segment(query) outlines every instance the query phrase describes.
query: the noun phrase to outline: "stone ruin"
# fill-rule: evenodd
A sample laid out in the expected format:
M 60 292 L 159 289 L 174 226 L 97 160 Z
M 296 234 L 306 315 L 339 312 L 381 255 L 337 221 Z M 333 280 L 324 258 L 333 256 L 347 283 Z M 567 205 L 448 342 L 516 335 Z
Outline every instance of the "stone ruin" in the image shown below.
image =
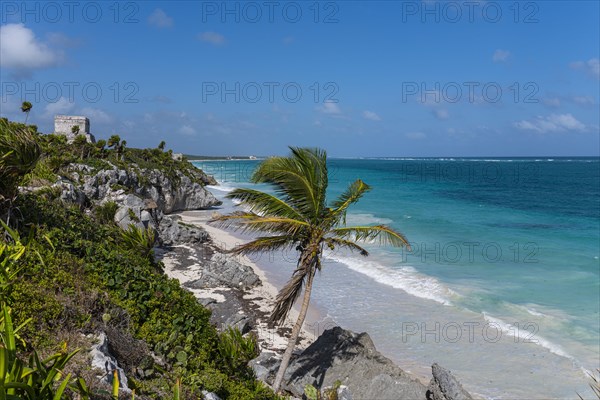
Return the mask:
M 89 143 L 95 143 L 95 137 L 90 132 L 90 123 L 88 118 L 83 116 L 76 116 L 56 115 L 54 118 L 54 133 L 64 135 L 67 137 L 67 141 L 71 144 L 77 135 L 84 135 Z M 73 130 L 74 125 L 79 127 L 79 132 L 74 134 Z

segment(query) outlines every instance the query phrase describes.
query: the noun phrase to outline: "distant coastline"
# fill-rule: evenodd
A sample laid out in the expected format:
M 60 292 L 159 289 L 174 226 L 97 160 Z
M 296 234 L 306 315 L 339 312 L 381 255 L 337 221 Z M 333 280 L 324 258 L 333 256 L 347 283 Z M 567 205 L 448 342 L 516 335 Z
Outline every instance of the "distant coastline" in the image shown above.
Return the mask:
M 262 160 L 268 157 L 262 156 L 257 157 L 252 155 L 248 156 L 213 156 L 191 155 L 185 154 L 184 156 L 190 161 L 229 161 L 252 160 Z

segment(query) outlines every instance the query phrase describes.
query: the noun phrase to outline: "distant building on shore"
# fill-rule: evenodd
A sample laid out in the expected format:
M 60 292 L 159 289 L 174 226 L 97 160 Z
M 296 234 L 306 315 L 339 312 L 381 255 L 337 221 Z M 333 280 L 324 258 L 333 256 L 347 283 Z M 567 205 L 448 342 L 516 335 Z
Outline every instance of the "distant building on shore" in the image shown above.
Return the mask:
M 78 116 L 56 115 L 54 118 L 54 133 L 64 135 L 66 136 L 68 142 L 72 142 L 77 135 L 84 135 L 89 143 L 95 143 L 95 137 L 90 132 L 90 122 L 88 118 L 83 116 Z M 76 125 L 79 129 L 78 133 L 75 133 L 73 129 Z

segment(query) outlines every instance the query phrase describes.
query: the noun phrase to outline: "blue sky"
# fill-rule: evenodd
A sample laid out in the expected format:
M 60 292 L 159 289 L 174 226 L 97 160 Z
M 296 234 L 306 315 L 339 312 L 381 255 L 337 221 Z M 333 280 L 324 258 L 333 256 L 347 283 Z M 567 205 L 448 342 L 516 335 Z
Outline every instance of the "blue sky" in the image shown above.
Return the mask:
M 24 118 L 18 107 L 24 99 L 34 105 L 28 121 L 51 133 L 54 114 L 87 115 L 91 120 L 91 132 L 101 139 L 117 132 L 131 146 L 155 146 L 163 139 L 177 152 L 211 155 L 265 155 L 286 153 L 288 145 L 324 147 L 331 156 L 457 156 L 600 155 L 600 10 L 598 1 L 555 1 L 509 2 L 500 1 L 296 2 L 151 2 L 40 2 L 3 1 L 0 10 L 1 115 L 18 121 Z

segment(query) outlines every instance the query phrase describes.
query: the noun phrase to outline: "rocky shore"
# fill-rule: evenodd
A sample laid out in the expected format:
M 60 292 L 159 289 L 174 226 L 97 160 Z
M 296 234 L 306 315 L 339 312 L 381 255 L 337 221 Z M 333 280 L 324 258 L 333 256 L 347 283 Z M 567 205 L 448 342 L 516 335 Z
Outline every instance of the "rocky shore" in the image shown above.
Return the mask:
M 211 322 L 221 330 L 233 325 L 245 333 L 254 332 L 258 337 L 261 354 L 250 363 L 258 379 L 268 384 L 272 383 L 285 347 L 290 328 L 298 313 L 292 313 L 287 328 L 269 329 L 266 323 L 277 292 L 276 288 L 267 281 L 263 272 L 247 258 L 228 255 L 223 252 L 240 243 L 240 239 L 207 224 L 214 210 L 201 211 L 189 211 L 166 217 L 177 221 L 180 226 L 192 227 L 206 233 L 201 241 L 180 242 L 164 249 L 161 254 L 166 274 L 179 280 L 184 287 L 193 292 L 200 302 L 212 311 Z M 325 331 L 317 339 L 309 331 L 303 330 L 296 353 L 286 373 L 283 389 L 295 397 L 303 398 L 305 385 L 312 385 L 318 388 L 331 388 L 337 385 L 338 399 L 391 399 L 466 400 L 472 398 L 450 372 L 437 364 L 432 365 L 432 378 L 428 384 L 424 384 L 404 371 L 387 358 L 377 351 L 368 333 L 357 333 L 337 327 Z
M 217 183 L 199 170 L 191 176 L 177 172 L 171 177 L 158 170 L 120 169 L 116 167 L 95 171 L 91 167 L 80 164 L 71 164 L 68 176 L 64 176 L 53 186 L 59 189 L 63 200 L 86 207 L 114 202 L 116 207 L 115 222 L 125 229 L 131 224 L 156 230 L 158 239 L 156 257 L 163 261 L 165 274 L 179 281 L 182 286 L 194 294 L 198 301 L 212 312 L 211 323 L 221 330 L 236 326 L 244 334 L 255 333 L 262 353 L 250 363 L 257 377 L 268 384 L 272 382 L 298 311 L 292 309 L 287 326 L 271 329 L 266 324 L 278 291 L 266 278 L 264 272 L 247 258 L 226 254 L 227 250 L 240 243 L 240 239 L 207 224 L 220 202 L 204 186 Z M 335 327 L 324 332 L 317 338 L 310 332 L 304 330 L 284 380 L 284 390 L 296 398 L 303 398 L 306 384 L 321 389 L 334 387 L 340 399 L 464 400 L 472 398 L 449 371 L 436 364 L 432 365 L 432 377 L 428 385 L 411 376 L 377 351 L 368 333 L 357 333 Z M 101 349 L 107 345 L 103 342 L 94 348 L 96 364 L 104 362 L 112 357 Z

